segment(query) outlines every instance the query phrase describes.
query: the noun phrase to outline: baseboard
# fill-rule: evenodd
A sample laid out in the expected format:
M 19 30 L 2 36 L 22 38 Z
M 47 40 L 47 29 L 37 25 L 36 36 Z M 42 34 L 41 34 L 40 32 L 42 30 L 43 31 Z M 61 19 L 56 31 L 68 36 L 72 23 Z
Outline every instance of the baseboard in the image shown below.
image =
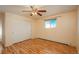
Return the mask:
M 40 39 L 49 41 L 61 44 L 69 46 L 72 46 L 71 45 L 59 42 L 46 39 L 42 38 L 37 38 L 35 39 Z M 73 46 L 72 47 L 76 48 L 77 47 Z

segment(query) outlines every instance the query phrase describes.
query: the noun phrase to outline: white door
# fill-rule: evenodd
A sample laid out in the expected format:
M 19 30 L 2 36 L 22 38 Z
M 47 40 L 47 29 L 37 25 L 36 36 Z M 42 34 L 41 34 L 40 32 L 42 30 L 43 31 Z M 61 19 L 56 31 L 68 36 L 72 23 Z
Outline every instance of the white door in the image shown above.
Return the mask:
M 19 42 L 30 38 L 31 38 L 32 35 L 30 34 L 32 33 L 31 28 L 31 22 L 27 21 L 22 21 L 24 20 L 20 21 L 22 20 L 18 21 L 17 20 L 12 22 L 13 23 L 12 26 L 12 36 L 11 34 L 12 38 L 11 40 L 13 41 L 13 43 Z

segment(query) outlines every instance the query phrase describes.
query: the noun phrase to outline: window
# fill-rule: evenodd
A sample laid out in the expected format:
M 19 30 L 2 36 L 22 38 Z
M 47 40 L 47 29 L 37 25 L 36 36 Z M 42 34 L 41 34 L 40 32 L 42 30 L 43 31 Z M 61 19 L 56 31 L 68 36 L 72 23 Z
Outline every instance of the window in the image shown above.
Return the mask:
M 56 17 L 55 19 L 51 19 L 45 20 L 45 28 L 55 28 L 56 26 Z

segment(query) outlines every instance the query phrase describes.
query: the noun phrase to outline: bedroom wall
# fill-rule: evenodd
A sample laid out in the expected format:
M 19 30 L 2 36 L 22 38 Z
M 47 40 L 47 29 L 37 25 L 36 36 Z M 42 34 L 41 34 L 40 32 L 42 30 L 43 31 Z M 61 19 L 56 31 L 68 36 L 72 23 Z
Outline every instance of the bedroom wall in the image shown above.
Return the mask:
M 58 17 L 57 20 L 57 24 L 56 28 L 50 29 L 45 29 L 44 26 L 44 20 L 46 19 L 50 19 L 51 17 L 52 16 L 47 17 L 37 20 L 36 21 L 36 36 L 37 38 L 41 38 L 50 40 L 59 42 L 71 45 L 76 46 L 76 29 L 77 31 L 76 27 L 77 29 L 76 22 L 77 24 L 76 15 L 76 11 L 71 11 L 69 12 L 63 13 L 56 15 L 53 16 L 60 16 L 62 17 Z
M 5 41 L 7 42 L 5 44 L 6 46 L 12 45 L 13 43 L 19 42 L 30 38 L 32 38 L 32 34 L 33 34 L 32 27 L 33 26 L 33 21 L 30 18 L 27 18 L 22 16 L 11 13 L 8 13 L 7 11 L 5 15 Z M 31 27 L 30 26 L 31 26 Z M 30 29 L 31 28 L 31 29 Z
M 36 30 L 36 24 L 37 26 L 35 18 L 34 20 L 32 19 L 33 20 L 32 23 L 32 39 L 35 39 L 36 37 L 36 33 L 37 35 Z

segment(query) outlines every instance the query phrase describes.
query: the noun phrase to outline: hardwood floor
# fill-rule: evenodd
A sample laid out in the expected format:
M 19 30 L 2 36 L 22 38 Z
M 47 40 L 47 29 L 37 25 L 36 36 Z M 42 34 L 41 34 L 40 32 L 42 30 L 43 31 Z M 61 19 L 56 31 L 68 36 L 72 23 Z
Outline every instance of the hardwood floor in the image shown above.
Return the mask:
M 76 48 L 71 46 L 59 43 L 52 41 L 40 39 L 30 39 L 28 40 L 27 40 L 17 43 L 5 48 L 3 51 L 3 54 L 57 54 L 55 53 L 60 54 L 70 54 L 77 53 L 77 52 Z

